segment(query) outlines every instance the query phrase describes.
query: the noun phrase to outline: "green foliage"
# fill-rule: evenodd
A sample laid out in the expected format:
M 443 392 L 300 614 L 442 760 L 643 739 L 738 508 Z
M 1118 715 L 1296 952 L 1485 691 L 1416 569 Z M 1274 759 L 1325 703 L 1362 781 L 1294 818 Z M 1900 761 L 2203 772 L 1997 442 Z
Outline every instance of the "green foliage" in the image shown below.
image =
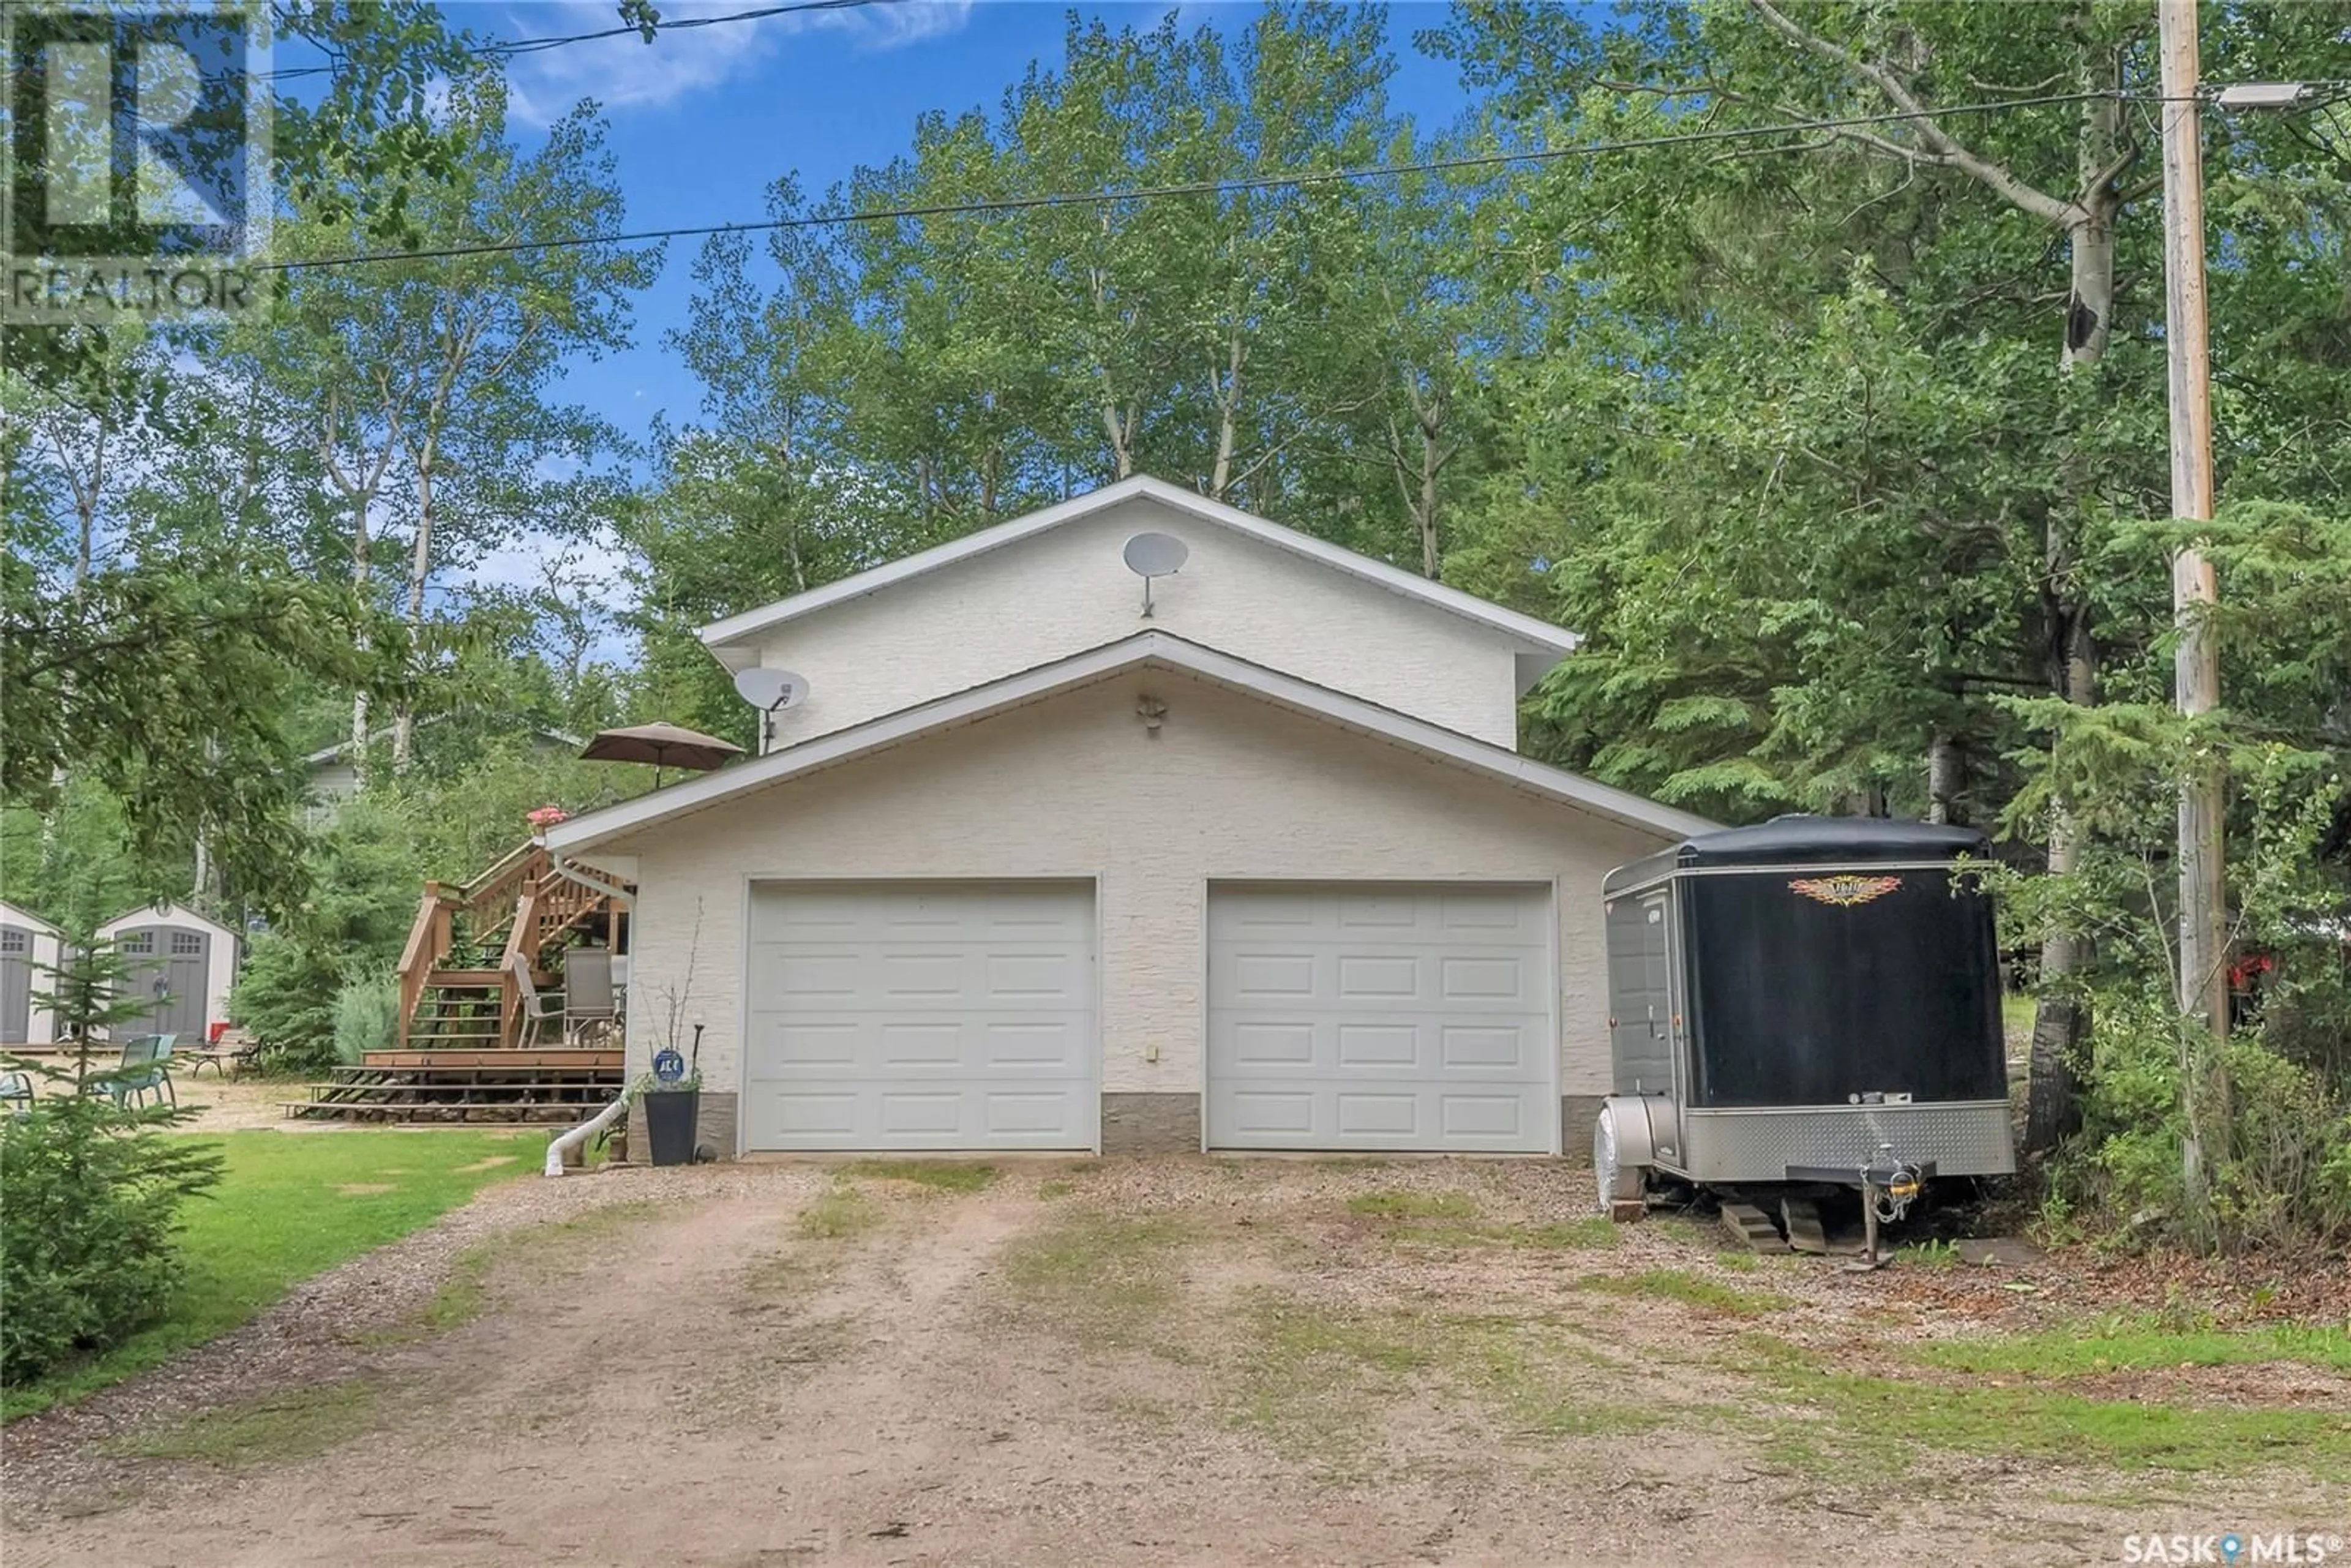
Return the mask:
M 334 1007 L 332 1040 L 336 1060 L 346 1065 L 360 1065 L 367 1051 L 390 1050 L 396 1045 L 399 1023 L 399 984 L 395 975 L 377 972 L 347 981 L 337 995 Z
M 294 938 L 274 935 L 258 937 L 251 944 L 245 967 L 231 994 L 229 1008 L 234 1021 L 251 1032 L 266 1051 L 265 1060 L 275 1068 L 300 1071 L 323 1068 L 336 1060 L 336 1005 L 345 982 L 341 967 L 333 960 Z
M 29 1113 L 0 1123 L 0 1284 L 9 1307 L 0 1323 L 0 1377 L 12 1386 L 39 1377 L 75 1356 L 106 1350 L 162 1312 L 184 1274 L 184 1264 L 172 1241 L 181 1201 L 217 1180 L 218 1156 L 203 1145 L 159 1131 L 177 1116 L 172 1110 L 119 1112 L 106 1096 L 59 1092 L 43 1097 Z
M 225 1161 L 219 1185 L 205 1199 L 183 1208 L 178 1244 L 185 1263 L 183 1282 L 161 1316 L 111 1351 L 60 1369 L 31 1386 L 8 1388 L 4 1410 L 11 1417 L 110 1385 L 248 1322 L 302 1281 L 423 1227 L 491 1184 L 536 1171 L 545 1142 L 536 1134 L 444 1130 L 425 1135 L 393 1130 L 358 1129 L 314 1136 L 291 1136 L 270 1131 L 235 1133 L 204 1141 Z M 179 1134 L 165 1140 L 179 1146 L 203 1147 Z
M 166 1131 L 189 1114 L 173 1105 L 124 1110 L 100 1092 L 106 1074 L 89 1071 L 93 1031 L 120 1022 L 131 1004 L 122 998 L 123 965 L 108 946 L 85 930 L 72 933 L 62 963 L 46 967 L 41 1004 L 55 1009 L 64 1038 L 83 1044 L 79 1071 L 14 1064 L 47 1080 L 47 1090 L 24 1114 L 0 1119 L 0 1383 L 14 1388 L 83 1354 L 104 1352 L 162 1312 L 184 1270 L 173 1240 L 181 1203 L 217 1182 L 221 1164 L 216 1151 Z

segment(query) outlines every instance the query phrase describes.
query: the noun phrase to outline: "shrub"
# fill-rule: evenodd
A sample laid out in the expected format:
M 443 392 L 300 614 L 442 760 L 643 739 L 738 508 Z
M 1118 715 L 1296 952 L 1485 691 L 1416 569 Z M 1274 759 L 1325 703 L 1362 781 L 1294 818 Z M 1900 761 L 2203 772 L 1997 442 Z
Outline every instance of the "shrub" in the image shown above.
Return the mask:
M 345 1065 L 360 1065 L 366 1051 L 391 1050 L 398 1043 L 399 984 L 395 976 L 377 973 L 346 983 L 336 996 L 333 1015 L 333 1045 L 336 1058 Z
M 2061 1197 L 2068 1207 L 2101 1209 L 2116 1228 L 2231 1249 L 2351 1241 L 2351 1103 L 2316 1071 L 2273 1050 L 2257 1028 L 2239 1031 L 2217 1054 L 2218 1071 L 2204 1085 L 2207 1124 L 2220 1134 L 2206 1149 L 2202 1202 L 2188 1189 L 2183 1156 L 2189 1121 L 2183 1086 L 2183 1030 L 2195 1030 L 2162 996 L 2116 986 L 2101 992 L 2090 1044 L 2095 1071 L 2084 1097 L 2085 1124 Z
M 181 1279 L 183 1266 L 172 1241 L 179 1202 L 218 1180 L 220 1159 L 215 1148 L 162 1130 L 182 1114 L 175 1110 L 119 1111 L 107 1097 L 65 1092 L 44 1095 L 28 1113 L 0 1122 L 0 1295 L 8 1305 L 0 1321 L 0 1379 L 12 1386 L 39 1376 L 73 1356 L 106 1349 L 162 1312 Z
M 250 1030 L 274 1061 L 299 1071 L 321 1067 L 335 1060 L 337 1006 L 344 980 L 335 962 L 305 944 L 283 936 L 267 936 L 255 940 L 244 972 L 232 993 L 229 1010 L 235 1021 Z

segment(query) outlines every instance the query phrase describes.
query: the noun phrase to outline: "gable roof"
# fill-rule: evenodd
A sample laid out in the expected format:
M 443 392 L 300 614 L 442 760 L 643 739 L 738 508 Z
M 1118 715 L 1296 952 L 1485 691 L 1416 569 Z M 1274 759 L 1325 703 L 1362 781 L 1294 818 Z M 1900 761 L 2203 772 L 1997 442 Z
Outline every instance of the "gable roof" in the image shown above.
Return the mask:
M 233 928 L 185 904 L 158 903 L 125 911 L 98 927 L 98 935 L 108 936 L 120 929 L 138 925 L 199 925 L 235 941 L 242 941 L 242 935 Z
M 1194 518 L 1221 527 L 1490 628 L 1534 653 L 1563 657 L 1580 643 L 1580 635 L 1153 477 L 1137 476 L 1085 495 L 708 625 L 698 635 L 723 664 L 738 671 L 758 661 L 747 641 L 778 625 L 1092 517 L 1133 499 L 1147 499 Z
M 25 908 L 0 900 L 0 923 L 31 930 L 40 935 L 55 937 L 60 935 L 59 929 L 52 923 Z
M 1499 780 L 1512 787 L 1669 840 L 1713 831 L 1720 825 L 1637 795 L 1528 759 L 1516 752 L 1158 631 L 1149 631 L 987 684 L 864 722 L 552 825 L 545 832 L 547 846 L 557 852 L 581 849 L 651 825 L 715 807 L 733 798 L 1109 678 L 1144 664 L 1185 672 Z

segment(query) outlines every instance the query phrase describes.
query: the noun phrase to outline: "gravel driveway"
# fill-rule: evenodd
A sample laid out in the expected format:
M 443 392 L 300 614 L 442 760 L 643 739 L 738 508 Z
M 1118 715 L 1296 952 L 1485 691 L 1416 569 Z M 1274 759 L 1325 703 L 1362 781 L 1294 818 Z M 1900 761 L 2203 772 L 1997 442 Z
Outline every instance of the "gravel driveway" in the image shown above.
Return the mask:
M 2018 1293 L 2014 1278 L 1944 1278 L 1920 1268 L 1855 1279 L 1816 1260 L 1722 1258 L 1698 1227 L 1655 1223 L 1615 1232 L 1578 1224 L 1587 1176 L 1547 1162 L 1179 1162 L 1003 1165 L 982 1187 L 955 1166 L 746 1166 L 507 1184 L 418 1237 L 328 1276 L 246 1331 L 137 1383 L 6 1433 L 9 1563 L 2029 1563 L 2120 1561 L 2126 1532 L 2316 1520 L 2346 1511 L 2324 1483 L 2290 1465 L 2207 1479 L 1977 1449 L 1881 1464 L 1866 1433 L 1841 1445 L 1782 1356 L 1889 1355 L 1914 1341 L 2075 1311 L 2061 1281 Z M 2351 1381 L 2312 1371 L 2278 1399 L 2351 1401 Z

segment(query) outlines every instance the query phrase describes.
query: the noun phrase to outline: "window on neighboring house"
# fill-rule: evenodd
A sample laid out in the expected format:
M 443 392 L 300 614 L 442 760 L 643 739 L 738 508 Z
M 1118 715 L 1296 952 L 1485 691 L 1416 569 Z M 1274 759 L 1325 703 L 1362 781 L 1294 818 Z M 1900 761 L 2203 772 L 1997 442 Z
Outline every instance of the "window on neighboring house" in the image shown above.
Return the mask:
M 117 950 L 124 956 L 152 956 L 155 950 L 152 932 L 140 932 L 124 935 L 117 940 Z
M 28 951 L 28 937 L 26 933 L 16 930 L 0 931 L 0 953 L 24 953 Z
M 185 956 L 200 955 L 204 949 L 204 942 L 201 934 L 181 932 L 172 933 L 171 940 L 171 951 L 173 956 Z

